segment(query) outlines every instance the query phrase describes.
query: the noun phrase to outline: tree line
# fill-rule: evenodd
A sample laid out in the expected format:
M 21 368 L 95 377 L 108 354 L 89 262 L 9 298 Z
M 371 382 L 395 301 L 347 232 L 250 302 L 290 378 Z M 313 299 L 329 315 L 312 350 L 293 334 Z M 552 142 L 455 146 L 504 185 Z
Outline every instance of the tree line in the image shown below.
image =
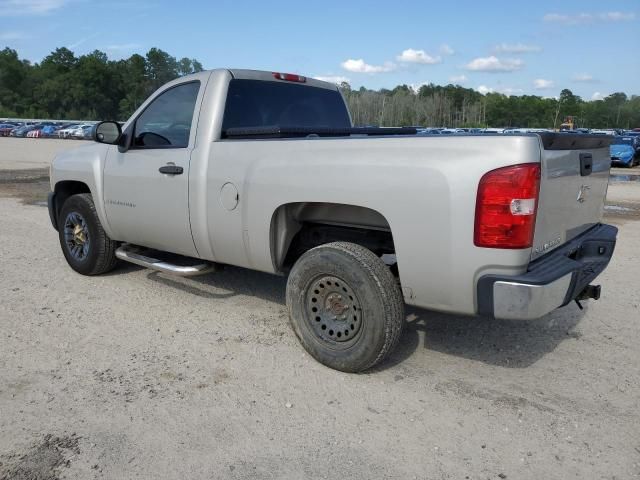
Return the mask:
M 133 54 L 127 59 L 109 60 L 106 54 L 98 50 L 78 57 L 67 48 L 58 48 L 39 63 L 32 63 L 19 57 L 16 51 L 8 47 L 0 52 L 0 117 L 75 119 L 97 120 L 104 119 L 126 119 L 158 87 L 174 78 L 203 70 L 201 63 L 194 59 L 184 58 L 178 59 L 157 48 L 150 49 L 145 55 Z M 370 90 L 363 87 L 357 90 L 344 83 L 339 86 L 347 102 L 355 125 L 465 127 L 511 127 L 544 128 L 557 127 L 566 116 L 574 116 L 579 127 L 600 128 L 640 128 L 640 96 L 634 95 L 629 97 L 623 92 L 614 93 L 601 100 L 586 101 L 565 88 L 557 99 L 532 95 L 510 96 L 498 93 L 482 94 L 475 90 L 452 84 L 444 86 L 430 84 L 422 85 L 417 91 L 404 84 L 391 89 Z
M 72 51 L 64 47 L 56 49 L 39 63 L 33 64 L 27 60 L 20 58 L 15 50 L 6 48 L 0 52 L 0 117 L 98 120 L 103 119 L 127 119 L 156 88 L 177 77 L 204 70 L 201 63 L 194 59 L 184 58 L 178 59 L 157 48 L 150 49 L 145 56 L 135 54 L 126 59 L 110 61 L 104 52 L 97 50 L 77 58 Z
M 621 92 L 614 93 L 601 100 L 586 101 L 566 88 L 562 90 L 558 99 L 532 95 L 510 96 L 498 93 L 481 94 L 475 90 L 452 84 L 444 86 L 431 84 L 423 85 L 416 91 L 405 85 L 396 86 L 393 90 L 383 89 L 375 91 L 364 88 L 353 90 L 348 83 L 343 83 L 340 87 L 348 104 L 354 123 L 360 125 L 458 127 L 511 127 L 534 128 L 557 128 L 567 116 L 573 116 L 578 127 L 595 128 L 631 128 L 640 127 L 640 96 L 634 95 L 630 97 Z

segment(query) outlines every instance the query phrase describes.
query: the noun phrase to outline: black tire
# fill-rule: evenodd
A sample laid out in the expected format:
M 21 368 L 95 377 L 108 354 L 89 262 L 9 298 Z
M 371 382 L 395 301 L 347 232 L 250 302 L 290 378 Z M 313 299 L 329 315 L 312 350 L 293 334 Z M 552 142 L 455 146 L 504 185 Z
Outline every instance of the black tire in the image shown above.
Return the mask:
M 293 266 L 287 282 L 286 300 L 293 329 L 308 353 L 321 363 L 331 368 L 346 372 L 360 372 L 370 368 L 384 359 L 397 344 L 404 324 L 404 302 L 398 282 L 384 262 L 369 250 L 359 245 L 345 242 L 336 242 L 319 246 L 304 253 Z
M 117 260 L 115 253 L 118 243 L 110 239 L 104 231 L 96 212 L 94 203 L 90 194 L 84 193 L 71 196 L 64 203 L 61 209 L 58 221 L 59 239 L 63 253 L 70 267 L 77 272 L 84 275 L 96 275 L 108 272 L 116 266 Z M 69 234 L 68 225 L 72 225 L 79 220 L 84 227 L 84 238 L 89 239 L 86 243 L 86 252 L 74 255 L 74 251 L 80 244 L 68 238 Z

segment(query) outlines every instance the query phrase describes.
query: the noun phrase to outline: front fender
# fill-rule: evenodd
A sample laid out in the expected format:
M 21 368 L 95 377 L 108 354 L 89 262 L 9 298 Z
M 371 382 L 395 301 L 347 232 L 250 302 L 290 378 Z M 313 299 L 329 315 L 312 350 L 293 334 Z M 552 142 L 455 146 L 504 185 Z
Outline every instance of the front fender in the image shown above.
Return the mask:
M 88 187 L 93 199 L 99 219 L 105 231 L 109 237 L 113 238 L 112 232 L 107 219 L 103 199 L 103 173 L 108 149 L 108 145 L 91 142 L 86 145 L 62 152 L 55 157 L 51 163 L 50 178 L 51 190 L 55 192 L 57 183 L 64 181 L 74 181 L 84 183 Z

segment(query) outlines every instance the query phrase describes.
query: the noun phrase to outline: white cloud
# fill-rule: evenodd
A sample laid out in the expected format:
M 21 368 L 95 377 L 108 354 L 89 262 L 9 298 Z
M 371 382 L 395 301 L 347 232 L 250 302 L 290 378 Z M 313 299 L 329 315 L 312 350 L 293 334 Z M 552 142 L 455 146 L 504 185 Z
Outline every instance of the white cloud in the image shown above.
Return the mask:
M 428 82 L 422 82 L 420 83 L 410 84 L 409 87 L 411 91 L 415 94 L 419 93 L 420 88 L 425 85 L 427 85 L 430 83 Z
M 554 87 L 554 83 L 552 80 L 540 79 L 536 79 L 533 81 L 534 87 L 536 90 L 540 90 L 549 89 Z
M 442 44 L 439 49 L 440 53 L 443 55 L 453 55 L 455 54 L 455 50 L 447 44 Z
M 590 24 L 598 22 L 611 22 L 630 21 L 635 20 L 636 14 L 632 12 L 627 12 L 611 11 L 613 12 L 597 13 L 582 13 L 569 15 L 565 14 L 552 13 L 544 15 L 543 20 L 547 22 L 556 23 L 560 23 L 569 25 L 586 24 Z
M 595 83 L 596 81 L 591 74 L 583 73 L 581 74 L 577 74 L 572 77 L 573 82 Z
M 512 72 L 520 69 L 524 66 L 524 62 L 519 59 L 507 59 L 501 60 L 494 56 L 490 56 L 488 57 L 480 57 L 473 60 L 465 66 L 466 69 L 472 71 L 495 72 Z
M 15 31 L 8 31 L 6 32 L 0 33 L 0 40 L 5 41 L 9 41 L 26 39 L 30 37 L 24 33 Z
M 524 93 L 523 89 L 519 88 L 507 87 L 498 90 L 500 94 L 501 93 L 508 96 L 520 95 Z
M 591 98 L 591 100 L 603 100 L 604 96 L 599 92 L 594 92 Z
M 484 85 L 481 85 L 475 89 L 483 95 L 486 95 L 488 93 L 493 93 L 495 90 L 492 88 L 488 87 Z
M 485 95 L 489 93 L 498 93 L 509 96 L 524 94 L 524 90 L 520 88 L 508 87 L 504 87 L 496 88 L 490 87 L 483 85 L 481 85 L 475 89 L 481 94 Z
M 116 44 L 110 45 L 106 47 L 107 50 L 116 51 L 129 51 L 137 49 L 141 47 L 141 45 L 136 43 L 127 43 L 125 44 Z
M 356 73 L 381 73 L 390 72 L 396 69 L 396 65 L 390 62 L 386 62 L 382 65 L 372 65 L 368 64 L 362 59 L 349 59 L 341 63 L 342 68 L 348 71 Z
M 438 56 L 434 57 L 430 55 L 423 50 L 415 50 L 410 48 L 405 50 L 400 54 L 396 57 L 397 61 L 405 63 L 428 64 L 434 64 L 439 63 L 443 60 Z
M 542 51 L 542 47 L 535 45 L 528 45 L 521 43 L 510 44 L 506 43 L 502 43 L 495 46 L 493 50 L 497 53 L 519 54 L 528 53 L 538 52 Z
M 344 76 L 332 75 L 328 75 L 326 76 L 318 76 L 312 77 L 315 79 L 335 84 L 350 83 L 350 79 Z
M 607 12 L 609 13 L 599 15 L 601 19 L 609 21 L 630 21 L 634 20 L 636 16 L 635 13 L 629 12 Z
M 449 81 L 457 84 L 461 84 L 467 82 L 468 80 L 468 78 L 463 74 L 464 75 L 453 76 L 449 77 Z
M 0 0 L 0 16 L 17 16 L 42 15 L 61 8 L 69 2 L 69 0 Z
M 76 48 L 83 44 L 89 40 L 94 38 L 100 35 L 100 33 L 95 33 L 93 34 L 88 36 L 80 39 L 75 42 L 71 44 L 67 45 L 67 48 L 71 49 L 71 50 Z

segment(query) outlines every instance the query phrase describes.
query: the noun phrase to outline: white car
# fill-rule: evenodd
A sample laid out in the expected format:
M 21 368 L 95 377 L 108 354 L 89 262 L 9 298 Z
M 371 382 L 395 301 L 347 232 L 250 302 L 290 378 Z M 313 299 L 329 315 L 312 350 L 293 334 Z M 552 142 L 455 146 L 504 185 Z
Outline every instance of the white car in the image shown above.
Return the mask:
M 91 134 L 91 130 L 94 125 L 92 124 L 82 124 L 71 130 L 69 137 L 76 139 L 86 139 L 90 138 Z
M 494 133 L 501 134 L 505 132 L 505 129 L 503 128 L 484 128 L 486 129 L 482 130 L 482 133 Z
M 72 133 L 78 126 L 78 124 L 76 124 L 67 127 L 63 129 L 58 130 L 57 133 L 58 138 L 64 138 L 62 139 L 70 138 Z

